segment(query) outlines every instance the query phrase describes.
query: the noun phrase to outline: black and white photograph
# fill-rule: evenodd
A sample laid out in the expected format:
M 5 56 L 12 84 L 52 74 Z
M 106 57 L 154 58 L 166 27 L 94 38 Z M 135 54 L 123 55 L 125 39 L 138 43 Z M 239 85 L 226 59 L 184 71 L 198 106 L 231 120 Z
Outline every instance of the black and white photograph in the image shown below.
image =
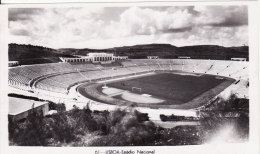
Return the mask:
M 249 39 L 249 5 L 196 5 L 192 3 L 188 5 L 143 5 L 83 5 L 60 7 L 56 6 L 46 7 L 40 5 L 33 7 L 8 7 L 8 66 L 8 86 L 7 90 L 8 100 L 8 146 L 13 147 L 130 147 L 154 147 L 146 151 L 106 151 L 95 151 L 95 153 L 156 154 L 156 147 L 185 147 L 201 145 L 234 144 L 247 144 L 250 139 L 251 98 L 249 94 L 251 84 L 250 71 L 251 52 L 258 52 L 251 50 Z

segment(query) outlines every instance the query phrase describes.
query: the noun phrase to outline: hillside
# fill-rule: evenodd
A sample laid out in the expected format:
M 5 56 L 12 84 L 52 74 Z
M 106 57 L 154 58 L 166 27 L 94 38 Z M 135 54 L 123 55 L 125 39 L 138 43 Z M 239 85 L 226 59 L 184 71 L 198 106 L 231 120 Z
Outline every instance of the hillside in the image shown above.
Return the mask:
M 235 47 L 227 47 L 212 45 L 200 45 L 196 46 L 190 46 L 180 47 L 181 51 L 180 54 L 184 56 L 184 55 L 189 56 L 193 58 L 206 59 L 218 59 L 229 60 L 234 57 L 245 58 L 249 59 L 249 50 L 247 46 Z
M 178 47 L 173 46 L 169 44 L 147 44 L 143 45 L 139 45 L 129 46 L 117 47 L 105 49 L 90 49 L 86 48 L 82 49 L 77 49 L 67 48 L 59 49 L 57 50 L 64 54 L 79 55 L 87 55 L 87 53 L 94 52 L 108 52 L 113 53 L 120 56 L 129 56 L 129 58 L 145 58 L 149 55 L 152 55 L 159 56 L 162 58 L 172 57 L 173 58 L 172 56 L 176 55 L 175 52 L 179 51 Z
M 8 55 L 9 61 L 19 61 L 20 64 L 24 65 L 33 64 L 44 63 L 48 63 L 59 62 L 60 61 L 59 57 L 62 56 L 71 56 L 69 55 L 65 55 L 54 49 L 40 46 L 27 45 L 17 44 L 11 43 L 13 44 L 9 44 L 9 48 Z
M 129 58 L 133 58 L 138 59 L 145 58 L 150 55 L 153 56 L 158 56 L 161 58 L 178 58 L 178 56 L 186 56 L 190 57 L 194 59 L 208 59 L 229 60 L 233 57 L 247 58 L 248 61 L 249 54 L 249 50 L 248 46 L 234 47 L 226 47 L 214 45 L 204 45 L 190 46 L 178 47 L 168 44 L 148 44 L 129 46 L 117 47 L 105 49 L 92 49 L 86 48 L 82 49 L 68 48 L 54 49 L 38 46 L 29 45 L 9 44 L 9 61 L 20 61 L 21 64 L 46 63 L 53 62 L 58 62 L 60 61 L 58 57 L 62 56 L 69 57 L 73 57 L 76 55 L 86 55 L 91 52 L 106 52 L 113 53 L 119 56 L 129 56 Z
M 121 56 L 129 56 L 129 58 L 146 58 L 146 56 L 150 55 L 154 56 L 158 56 L 161 58 L 178 58 L 178 56 L 188 56 L 195 59 L 210 59 L 229 60 L 233 57 L 247 58 L 247 60 L 249 56 L 248 51 L 248 46 L 234 47 L 225 47 L 214 45 L 206 45 L 190 46 L 178 47 L 168 44 L 146 44 L 142 45 L 126 46 L 121 47 L 117 47 L 106 49 L 87 49 L 89 48 L 81 49 L 75 49 L 69 48 L 59 49 L 57 50 L 63 53 L 68 54 L 85 55 L 90 52 L 111 52 Z

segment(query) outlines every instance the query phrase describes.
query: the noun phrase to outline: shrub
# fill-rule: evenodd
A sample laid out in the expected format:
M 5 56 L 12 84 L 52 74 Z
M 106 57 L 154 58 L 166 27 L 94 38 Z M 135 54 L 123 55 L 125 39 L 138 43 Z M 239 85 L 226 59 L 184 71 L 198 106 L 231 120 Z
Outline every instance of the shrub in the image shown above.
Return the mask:
M 35 112 L 34 112 L 28 116 L 28 117 L 24 122 L 18 123 L 16 121 L 13 123 L 16 123 L 11 126 L 13 127 L 12 129 L 9 124 L 9 134 L 11 141 L 19 145 L 26 146 L 30 145 L 31 146 L 43 145 L 47 145 L 46 138 L 46 133 L 43 126 L 44 126 L 43 116 L 42 115 Z
M 109 116 L 108 116 L 106 128 L 110 128 L 107 135 L 100 138 L 94 141 L 93 141 L 92 145 L 101 146 L 99 145 L 110 146 L 120 146 L 139 145 L 153 145 L 154 141 L 156 138 L 156 129 L 155 124 L 149 121 L 143 121 L 143 114 L 137 111 L 126 112 L 125 110 L 116 110 L 112 112 L 111 112 Z
M 249 129 L 249 118 L 248 114 L 249 108 L 249 99 L 237 98 L 237 96 L 233 94 L 227 100 L 220 98 L 204 110 L 200 111 L 201 121 L 200 119 L 201 125 L 201 132 L 203 135 L 202 137 L 205 142 L 213 135 L 215 134 L 226 126 L 230 126 L 234 127 L 234 131 L 236 131 L 237 137 L 241 140 L 246 140 L 248 139 Z

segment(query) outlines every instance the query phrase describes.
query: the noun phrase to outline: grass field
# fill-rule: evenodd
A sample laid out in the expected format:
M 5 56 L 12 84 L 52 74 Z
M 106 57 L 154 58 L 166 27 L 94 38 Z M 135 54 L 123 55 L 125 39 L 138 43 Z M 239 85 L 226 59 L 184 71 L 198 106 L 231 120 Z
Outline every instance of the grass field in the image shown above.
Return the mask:
M 161 73 L 163 74 L 158 74 L 150 76 L 146 76 L 138 78 L 127 80 L 110 83 L 107 86 L 112 87 L 131 91 L 133 87 L 137 87 L 142 89 L 142 93 L 149 94 L 162 99 L 166 100 L 166 104 L 182 104 L 187 102 L 207 91 L 213 88 L 226 80 L 227 79 L 218 79 L 214 76 L 208 75 L 197 76 L 189 75 L 184 75 L 168 73 Z

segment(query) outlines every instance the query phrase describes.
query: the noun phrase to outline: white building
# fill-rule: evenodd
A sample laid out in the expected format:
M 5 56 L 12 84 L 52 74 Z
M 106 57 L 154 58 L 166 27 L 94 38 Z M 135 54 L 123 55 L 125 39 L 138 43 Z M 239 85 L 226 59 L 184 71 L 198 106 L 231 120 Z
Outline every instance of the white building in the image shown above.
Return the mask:
M 114 61 L 116 61 L 119 60 L 117 61 L 123 60 L 127 60 L 128 58 L 128 56 L 113 56 Z
M 88 57 L 90 58 L 93 63 L 102 62 L 109 62 L 116 61 L 112 58 L 115 56 L 111 53 L 88 53 Z
M 147 56 L 147 59 L 159 59 L 159 56 Z
M 124 60 L 128 59 L 128 56 L 114 56 L 114 54 L 110 53 L 88 53 L 88 55 L 86 56 L 82 56 L 79 58 L 72 58 L 60 57 L 60 59 L 64 62 L 85 62 L 102 63 L 109 63 L 120 60 Z
M 231 58 L 231 60 L 236 61 L 246 61 L 246 58 Z
M 9 61 L 8 64 L 9 67 L 15 66 L 19 65 L 19 62 L 17 61 Z
M 11 97 L 9 97 L 9 109 L 8 116 L 13 120 L 18 120 L 26 118 L 27 116 L 33 112 L 33 110 L 38 113 L 42 113 L 43 116 L 47 115 L 49 111 L 49 107 L 48 102 L 35 101 L 33 100 L 19 98 Z
M 88 57 L 87 57 L 73 58 L 61 57 L 59 58 L 63 61 L 61 62 L 89 62 L 92 60 Z
M 178 59 L 191 59 L 191 57 L 187 56 L 178 56 Z

